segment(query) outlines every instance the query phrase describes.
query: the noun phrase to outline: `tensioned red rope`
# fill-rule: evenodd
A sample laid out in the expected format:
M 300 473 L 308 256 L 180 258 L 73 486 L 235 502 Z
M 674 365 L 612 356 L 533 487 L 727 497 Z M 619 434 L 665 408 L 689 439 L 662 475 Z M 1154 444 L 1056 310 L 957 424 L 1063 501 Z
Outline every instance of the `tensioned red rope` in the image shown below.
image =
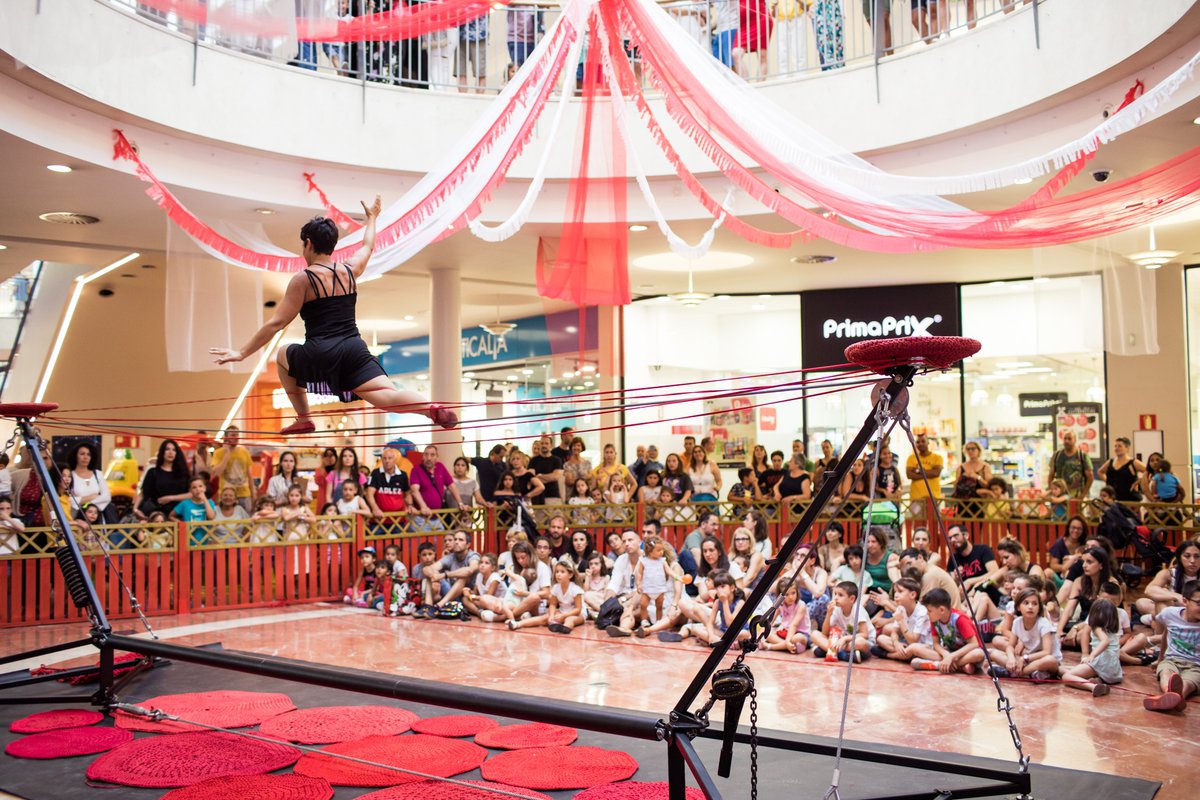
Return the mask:
M 330 218 L 334 220 L 340 228 L 350 231 L 355 231 L 364 227 L 333 204 L 326 194 L 315 181 L 315 173 L 306 171 L 303 175 L 307 183 L 309 193 L 316 193 L 319 199 Z

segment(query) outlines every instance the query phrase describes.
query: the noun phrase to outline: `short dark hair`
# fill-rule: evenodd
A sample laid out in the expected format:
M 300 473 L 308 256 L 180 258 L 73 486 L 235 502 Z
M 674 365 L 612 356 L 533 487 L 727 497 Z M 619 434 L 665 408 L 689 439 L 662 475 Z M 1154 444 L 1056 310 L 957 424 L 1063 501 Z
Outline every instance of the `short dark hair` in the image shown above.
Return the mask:
M 919 582 L 907 577 L 903 577 L 895 582 L 895 586 L 905 588 L 906 590 L 919 595 L 920 590 L 920 586 Z
M 434 544 L 430 542 L 422 542 L 418 547 L 418 554 L 423 552 L 430 551 L 436 552 L 436 548 Z
M 1184 584 L 1181 594 L 1185 599 L 1190 598 L 1195 594 L 1200 592 L 1200 579 L 1192 579 Z
M 744 480 L 748 475 L 753 474 L 753 470 L 747 467 L 742 467 L 744 468 L 739 469 L 737 474 L 739 481 Z
M 849 557 L 855 557 L 861 560 L 864 556 L 863 549 L 860 545 L 848 545 L 844 550 L 844 557 L 848 563 Z
M 715 512 L 711 511 L 704 511 L 699 515 L 698 520 L 698 525 L 702 525 L 711 517 L 716 517 L 718 516 Z
M 338 240 L 339 235 L 337 225 L 329 218 L 322 216 L 315 216 L 301 227 L 300 236 L 302 241 L 306 240 L 310 242 L 315 252 L 319 254 L 332 254 Z
M 657 533 L 662 530 L 662 525 L 661 521 L 656 518 L 651 517 L 643 521 L 642 525 L 644 526 L 649 525 L 653 527 Z
M 918 558 L 923 559 L 927 557 L 924 552 L 914 547 L 910 547 L 903 550 L 899 555 L 901 560 L 908 558 Z
M 844 581 L 837 583 L 835 588 L 840 589 L 852 598 L 858 597 L 858 587 L 853 581 Z
M 948 608 L 952 605 L 949 594 L 943 589 L 937 588 L 928 590 L 922 599 L 922 603 L 927 607 Z

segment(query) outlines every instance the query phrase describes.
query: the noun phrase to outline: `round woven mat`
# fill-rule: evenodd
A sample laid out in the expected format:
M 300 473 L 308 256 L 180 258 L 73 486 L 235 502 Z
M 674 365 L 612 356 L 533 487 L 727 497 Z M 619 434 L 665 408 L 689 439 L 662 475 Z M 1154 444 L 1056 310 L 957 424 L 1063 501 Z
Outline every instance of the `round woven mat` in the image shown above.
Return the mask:
M 548 796 L 532 790 L 486 781 L 464 781 L 474 786 L 482 787 L 476 790 L 461 785 L 429 780 L 387 788 L 359 796 L 358 800 L 505 800 L 503 796 L 487 790 L 490 788 L 515 793 L 531 800 L 552 800 Z
M 420 734 L 410 734 L 401 736 L 372 736 L 323 748 L 323 752 L 349 756 L 440 777 L 451 777 L 479 767 L 487 756 L 485 749 L 464 741 Z M 326 778 L 333 785 L 375 787 L 392 786 L 424 780 L 426 778 L 395 770 L 373 767 L 321 754 L 305 753 L 294 768 L 297 774 Z
M 23 734 L 38 733 L 52 730 L 90 726 L 102 721 L 105 715 L 97 711 L 85 709 L 57 709 L 28 715 L 11 723 L 10 728 L 11 732 Z
M 525 723 L 498 727 L 482 731 L 475 736 L 474 741 L 479 745 L 491 748 L 510 750 L 571 745 L 578 737 L 577 729 L 542 723 Z
M 5 749 L 5 753 L 13 757 L 33 759 L 53 759 L 106 752 L 133 739 L 133 732 L 111 727 L 84 727 L 53 730 L 34 734 L 12 741 Z
M 343 742 L 362 738 L 369 735 L 395 735 L 407 732 L 418 718 L 416 714 L 403 709 L 384 706 L 369 705 L 365 706 L 341 706 L 308 708 L 281 714 L 262 723 L 259 730 L 264 735 L 302 744 L 325 744 Z
M 650 783 L 631 781 L 626 781 L 596 787 L 582 791 L 575 796 L 574 800 L 669 800 L 669 784 L 665 782 Z M 693 787 L 688 787 L 684 796 L 689 800 L 704 800 L 704 794 L 700 789 Z
M 275 775 L 233 776 L 209 779 L 193 785 L 169 791 L 159 800 L 331 800 L 335 791 L 326 780 L 291 774 Z
M 248 775 L 262 775 L 294 764 L 301 752 L 287 745 L 261 742 L 233 734 L 216 732 L 186 732 L 175 735 L 144 738 L 130 742 L 97 758 L 87 769 L 87 779 L 129 786 L 166 788 L 192 785 L 212 778 Z
M 586 746 L 523 749 L 501 753 L 485 761 L 481 769 L 484 779 L 534 789 L 554 790 L 563 789 L 583 789 L 628 779 L 638 770 L 638 762 L 625 752 Z
M 294 710 L 296 706 L 286 694 L 239 691 L 211 691 L 157 696 L 137 703 L 143 708 L 159 710 L 191 720 L 222 728 L 240 728 L 259 724 L 280 714 Z M 117 725 L 128 730 L 167 733 L 199 730 L 195 726 L 168 721 L 158 722 L 119 711 L 113 713 Z
M 473 736 L 483 731 L 498 727 L 499 723 L 490 717 L 471 715 L 448 715 L 444 716 L 419 719 L 413 723 L 412 730 L 417 733 L 453 738 L 460 737 Z

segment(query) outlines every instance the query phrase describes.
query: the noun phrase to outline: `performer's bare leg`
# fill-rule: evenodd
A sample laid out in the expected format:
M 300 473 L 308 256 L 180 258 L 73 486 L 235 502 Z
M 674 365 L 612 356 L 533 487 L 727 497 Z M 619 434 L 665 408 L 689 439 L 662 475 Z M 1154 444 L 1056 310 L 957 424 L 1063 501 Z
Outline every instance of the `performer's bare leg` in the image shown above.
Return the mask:
M 396 389 L 386 376 L 379 376 L 354 389 L 354 393 L 377 408 L 395 413 L 414 413 L 423 415 L 445 428 L 453 428 L 457 423 L 457 416 L 453 411 L 431 403 L 419 393 Z
M 289 374 L 289 365 L 287 361 L 286 348 L 279 348 L 276 358 L 278 376 L 290 402 L 295 410 L 298 422 L 310 421 L 310 410 L 307 398 L 307 390 L 299 385 L 297 381 Z

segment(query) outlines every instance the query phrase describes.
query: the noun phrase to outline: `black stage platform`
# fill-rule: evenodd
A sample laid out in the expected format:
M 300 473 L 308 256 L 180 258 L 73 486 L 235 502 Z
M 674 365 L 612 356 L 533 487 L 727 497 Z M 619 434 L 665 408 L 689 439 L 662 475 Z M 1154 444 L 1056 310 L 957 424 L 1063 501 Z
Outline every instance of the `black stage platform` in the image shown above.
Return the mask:
M 462 713 L 422 703 L 393 701 L 361 694 L 182 663 L 174 663 L 158 667 L 137 677 L 125 690 L 122 700 L 130 703 L 161 694 L 224 689 L 284 692 L 300 707 L 379 704 L 403 707 L 423 717 Z M 18 759 L 0 754 L 0 788 L 28 800 L 81 800 L 109 797 L 158 799 L 166 790 L 123 787 L 97 788 L 88 785 L 83 774 L 95 756 L 42 761 Z M 1041 800 L 1152 800 L 1160 784 L 1148 781 L 1033 764 L 1031 768 L 1034 798 Z M 846 761 L 842 767 L 841 790 L 842 800 L 879 795 L 883 789 L 895 794 L 927 792 L 932 799 L 938 792 L 978 784 L 978 779 L 947 774 L 935 774 L 880 764 Z M 760 798 L 821 798 L 830 784 L 832 758 L 771 748 L 759 749 Z M 596 733 L 580 729 L 577 744 L 624 750 L 636 758 L 642 766 L 633 780 L 664 782 L 667 778 L 666 744 Z M 735 751 L 733 773 L 729 779 L 714 779 L 725 798 L 749 797 L 749 747 L 741 743 Z M 1011 769 L 1011 762 L 872 744 L 875 749 L 902 755 L 932 757 L 942 761 Z M 0 747 L 17 737 L 8 731 L 9 723 L 28 714 L 56 707 L 52 704 L 0 706 Z M 834 745 L 835 739 L 763 730 L 760 737 Z M 694 744 L 706 763 L 716 763 L 720 741 L 700 738 Z M 353 799 L 374 789 L 335 787 L 337 800 Z M 43 693 L 79 694 L 79 689 L 60 684 L 42 685 L 37 690 Z M 555 798 L 570 798 L 575 792 L 544 792 Z M 456 778 L 480 779 L 478 769 Z M 6 697 L 29 689 L 4 689 Z M 495 717 L 503 723 L 516 723 L 524 720 Z M 629 712 L 652 720 L 658 716 Z M 672 699 L 664 694 L 664 707 Z M 348 674 L 368 674 L 341 669 Z M 555 700 L 556 705 L 574 705 Z

